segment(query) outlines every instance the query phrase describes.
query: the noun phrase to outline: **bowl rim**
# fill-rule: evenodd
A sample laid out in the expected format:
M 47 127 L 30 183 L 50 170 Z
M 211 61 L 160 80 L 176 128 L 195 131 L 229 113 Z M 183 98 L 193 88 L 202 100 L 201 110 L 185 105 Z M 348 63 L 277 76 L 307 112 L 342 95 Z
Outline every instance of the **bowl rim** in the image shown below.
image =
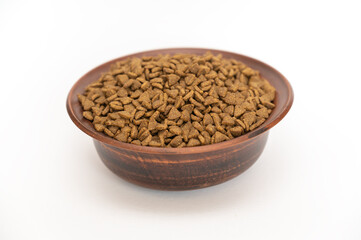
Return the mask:
M 184 154 L 208 152 L 228 148 L 247 141 L 269 130 L 282 120 L 289 111 L 293 103 L 294 95 L 292 88 L 288 80 L 277 70 L 271 66 L 261 61 L 248 56 L 233 52 L 215 49 L 201 48 L 165 48 L 138 52 L 119 57 L 106 62 L 95 67 L 82 76 L 72 87 L 67 96 L 66 105 L 67 111 L 71 119 L 78 128 L 91 137 L 101 142 L 116 148 L 126 149 L 132 151 L 165 154 Z M 104 67 L 122 59 L 123 59 L 141 54 L 145 55 L 154 53 L 159 54 L 159 51 L 168 52 L 185 51 L 209 51 L 224 54 L 222 53 L 236 55 L 267 67 L 279 76 L 281 81 L 285 84 L 288 90 L 288 94 L 286 102 L 283 107 L 271 122 L 267 122 L 267 120 L 257 128 L 243 135 L 230 140 L 218 143 L 194 147 L 172 148 L 141 146 L 122 142 L 105 135 L 105 134 L 97 132 L 94 128 L 90 129 L 85 125 L 76 117 L 74 108 L 71 100 L 78 85 L 88 77 L 91 73 L 95 72 Z

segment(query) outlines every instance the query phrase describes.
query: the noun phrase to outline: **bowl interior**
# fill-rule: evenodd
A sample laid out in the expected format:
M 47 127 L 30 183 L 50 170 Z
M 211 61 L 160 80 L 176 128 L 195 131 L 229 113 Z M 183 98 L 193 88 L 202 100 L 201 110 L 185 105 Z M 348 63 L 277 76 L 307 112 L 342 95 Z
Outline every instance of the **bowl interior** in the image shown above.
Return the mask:
M 145 151 L 169 153 L 202 152 L 210 149 L 210 145 L 214 149 L 230 146 L 254 137 L 268 130 L 279 122 L 288 112 L 293 102 L 293 92 L 289 83 L 285 77 L 275 69 L 268 65 L 255 59 L 239 54 L 218 50 L 194 48 L 174 48 L 170 49 L 163 49 L 136 53 L 115 59 L 105 63 L 95 68 L 87 73 L 76 82 L 69 93 L 67 101 L 67 108 L 69 115 L 75 124 L 84 132 L 94 138 L 100 141 L 116 147 L 131 149 L 138 151 Z M 111 138 L 106 135 L 95 130 L 91 122 L 82 117 L 83 110 L 77 98 L 77 95 L 83 93 L 86 86 L 95 81 L 100 77 L 102 73 L 108 71 L 111 65 L 116 62 L 130 57 L 153 56 L 159 54 L 168 54 L 187 53 L 201 55 L 210 50 L 214 54 L 222 54 L 224 58 L 231 58 L 242 62 L 254 69 L 258 70 L 262 76 L 270 82 L 276 89 L 275 107 L 269 118 L 260 126 L 254 130 L 237 138 L 227 141 L 215 144 L 195 147 L 176 149 L 178 148 L 167 148 L 147 147 L 121 142 Z

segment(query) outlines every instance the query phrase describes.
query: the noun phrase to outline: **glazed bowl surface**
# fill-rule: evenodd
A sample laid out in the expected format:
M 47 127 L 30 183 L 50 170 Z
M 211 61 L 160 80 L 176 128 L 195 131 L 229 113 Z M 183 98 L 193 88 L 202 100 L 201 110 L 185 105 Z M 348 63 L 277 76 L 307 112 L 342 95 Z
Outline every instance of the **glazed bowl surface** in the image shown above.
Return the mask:
M 114 59 L 95 68 L 87 73 L 77 81 L 69 92 L 66 104 L 69 116 L 78 128 L 93 138 L 94 144 L 101 159 L 110 170 L 122 178 L 130 182 L 146 187 L 165 190 L 184 190 L 201 188 L 219 184 L 237 176 L 246 170 L 259 158 L 265 146 L 270 129 L 283 119 L 293 104 L 293 91 L 287 79 L 280 73 L 269 65 L 257 60 L 240 54 L 212 49 L 190 48 L 173 48 L 171 49 L 163 49 L 141 52 Z M 224 58 L 231 58 L 242 62 L 250 67 L 259 71 L 262 77 L 268 80 L 276 89 L 275 107 L 270 116 L 261 126 L 239 137 L 220 143 L 196 147 L 174 148 L 164 148 L 141 146 L 121 142 L 95 130 L 91 122 L 82 117 L 83 110 L 77 98 L 77 94 L 83 93 L 87 85 L 97 80 L 104 72 L 108 71 L 111 65 L 116 62 L 131 57 L 153 56 L 160 54 L 170 54 L 187 53 L 201 55 L 210 50 L 214 54 L 222 54 Z

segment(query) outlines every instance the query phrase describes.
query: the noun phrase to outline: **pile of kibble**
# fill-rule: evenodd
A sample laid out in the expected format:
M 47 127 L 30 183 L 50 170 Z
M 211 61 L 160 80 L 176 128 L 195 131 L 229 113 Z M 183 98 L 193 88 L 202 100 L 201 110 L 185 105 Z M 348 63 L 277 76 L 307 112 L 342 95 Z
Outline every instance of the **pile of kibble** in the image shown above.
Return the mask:
M 83 95 L 77 95 L 84 111 L 83 116 L 93 123 L 95 129 L 122 142 L 155 147 L 190 147 L 217 143 L 237 137 L 258 127 L 266 120 L 274 107 L 275 89 L 255 70 L 238 61 L 230 59 L 224 59 L 221 55 L 215 56 L 207 52 L 204 56 L 185 54 L 148 56 L 140 58 L 131 58 L 114 63 L 108 72 L 104 73 L 98 80 L 87 87 Z

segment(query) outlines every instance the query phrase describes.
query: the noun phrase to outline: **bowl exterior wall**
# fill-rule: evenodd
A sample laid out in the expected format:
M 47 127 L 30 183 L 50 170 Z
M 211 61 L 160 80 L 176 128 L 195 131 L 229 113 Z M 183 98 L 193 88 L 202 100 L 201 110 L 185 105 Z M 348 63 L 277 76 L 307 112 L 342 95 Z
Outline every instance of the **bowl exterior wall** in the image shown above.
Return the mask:
M 138 152 L 131 150 L 112 146 L 94 139 L 94 144 L 99 155 L 106 166 L 117 175 L 128 181 L 145 187 L 166 190 L 182 190 L 203 188 L 221 183 L 237 176 L 249 168 L 260 156 L 265 146 L 268 135 L 268 131 L 257 136 L 230 147 L 220 149 L 214 148 L 210 145 L 210 150 L 206 152 L 174 154 L 160 153 Z

